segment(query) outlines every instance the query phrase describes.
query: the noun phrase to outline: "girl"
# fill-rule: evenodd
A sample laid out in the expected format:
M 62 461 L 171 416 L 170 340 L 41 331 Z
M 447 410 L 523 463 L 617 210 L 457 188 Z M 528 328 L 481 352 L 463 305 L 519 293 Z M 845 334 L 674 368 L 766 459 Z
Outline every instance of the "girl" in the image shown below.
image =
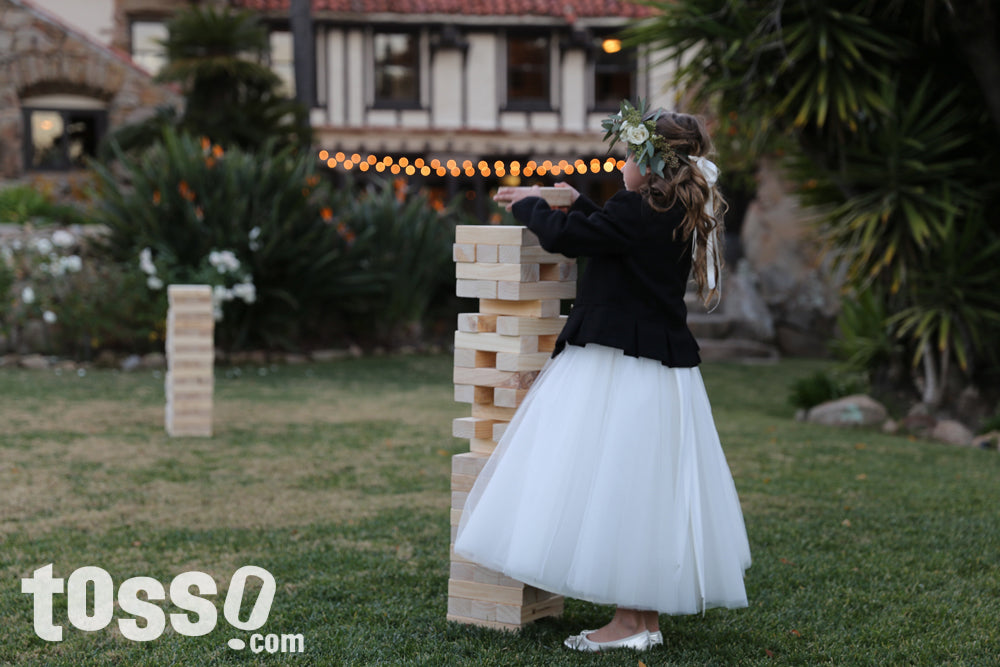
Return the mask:
M 538 588 L 598 603 L 618 605 L 613 619 L 602 628 L 569 637 L 564 645 L 583 652 L 624 647 L 642 650 L 662 643 L 657 614 L 693 613 L 717 606 L 746 607 L 743 575 L 751 560 L 738 496 L 720 444 L 700 372 L 698 346 L 686 324 L 685 290 L 691 272 L 705 302 L 718 295 L 719 247 L 723 201 L 715 186 L 717 170 L 704 156 L 712 147 L 704 126 L 693 116 L 659 110 L 649 115 L 625 102 L 620 113 L 603 123 L 613 141 L 628 143 L 628 159 L 623 169 L 624 187 L 600 208 L 573 190 L 574 203 L 567 211 L 551 209 L 534 188 L 500 188 L 495 198 L 536 234 L 547 251 L 590 258 L 579 283 L 578 296 L 550 360 L 527 395 L 469 495 L 454 547 L 458 554 Z

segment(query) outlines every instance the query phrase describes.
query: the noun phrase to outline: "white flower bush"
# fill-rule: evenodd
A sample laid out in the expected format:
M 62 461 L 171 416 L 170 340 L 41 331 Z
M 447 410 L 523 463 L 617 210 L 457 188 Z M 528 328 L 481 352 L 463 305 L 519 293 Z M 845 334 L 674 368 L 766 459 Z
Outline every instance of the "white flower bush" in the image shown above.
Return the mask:
M 242 264 L 233 250 L 217 250 L 213 249 L 205 259 L 199 269 L 191 275 L 179 276 L 172 282 L 198 284 L 207 284 L 212 286 L 212 297 L 213 315 L 216 321 L 221 321 L 224 316 L 224 305 L 237 299 L 248 305 L 255 303 L 257 298 L 256 289 L 251 275 L 246 273 L 239 274 Z M 141 271 L 147 276 L 146 283 L 149 289 L 156 291 L 163 289 L 165 282 L 159 275 L 159 268 L 154 260 L 152 250 L 146 246 L 140 253 L 138 262 Z M 255 242 L 261 231 L 255 227 L 250 234 L 250 241 Z

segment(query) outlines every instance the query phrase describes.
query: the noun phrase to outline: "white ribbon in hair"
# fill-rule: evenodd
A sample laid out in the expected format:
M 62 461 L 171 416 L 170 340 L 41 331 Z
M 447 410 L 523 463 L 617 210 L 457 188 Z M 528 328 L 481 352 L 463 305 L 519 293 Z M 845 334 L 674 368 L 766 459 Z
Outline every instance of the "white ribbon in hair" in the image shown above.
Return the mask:
M 709 290 L 715 289 L 717 284 L 716 275 L 716 267 L 719 262 L 719 245 L 716 238 L 719 228 L 715 219 L 714 200 L 714 187 L 717 182 L 720 173 L 716 164 L 707 158 L 700 156 L 687 156 L 691 163 L 699 170 L 709 186 L 709 195 L 706 201 L 704 211 L 711 221 L 712 226 L 707 236 L 706 259 L 707 270 L 706 283 Z M 692 257 L 696 257 L 697 249 L 697 234 L 695 230 L 692 234 Z M 718 289 L 721 296 L 721 283 Z

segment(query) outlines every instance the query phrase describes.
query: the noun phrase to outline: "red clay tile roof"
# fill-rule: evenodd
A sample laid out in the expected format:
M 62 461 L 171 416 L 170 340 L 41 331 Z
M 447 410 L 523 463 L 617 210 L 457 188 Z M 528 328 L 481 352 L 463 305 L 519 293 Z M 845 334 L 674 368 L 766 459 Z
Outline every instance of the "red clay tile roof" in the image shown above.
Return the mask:
M 651 9 L 625 0 L 312 0 L 313 11 L 317 13 L 337 12 L 342 13 L 452 14 L 491 16 L 537 16 L 566 17 L 570 20 L 579 17 L 610 17 L 633 18 L 651 15 Z M 236 0 L 234 4 L 248 9 L 262 11 L 289 11 L 290 0 Z

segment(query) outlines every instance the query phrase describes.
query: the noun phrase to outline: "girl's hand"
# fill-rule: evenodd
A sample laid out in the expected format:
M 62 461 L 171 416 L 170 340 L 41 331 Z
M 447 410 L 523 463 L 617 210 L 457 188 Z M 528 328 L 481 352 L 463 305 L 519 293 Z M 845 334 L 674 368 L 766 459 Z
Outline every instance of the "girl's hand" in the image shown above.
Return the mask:
M 571 204 L 577 200 L 580 195 L 579 191 L 577 190 L 567 183 L 563 182 L 558 182 L 554 184 L 554 187 L 559 188 L 565 188 L 570 190 L 572 194 L 571 197 Z
M 515 187 L 507 186 L 499 188 L 493 198 L 497 203 L 504 204 L 507 211 L 510 211 L 514 203 L 526 197 L 532 196 L 537 197 L 541 196 L 541 191 L 538 185 L 529 187 Z

